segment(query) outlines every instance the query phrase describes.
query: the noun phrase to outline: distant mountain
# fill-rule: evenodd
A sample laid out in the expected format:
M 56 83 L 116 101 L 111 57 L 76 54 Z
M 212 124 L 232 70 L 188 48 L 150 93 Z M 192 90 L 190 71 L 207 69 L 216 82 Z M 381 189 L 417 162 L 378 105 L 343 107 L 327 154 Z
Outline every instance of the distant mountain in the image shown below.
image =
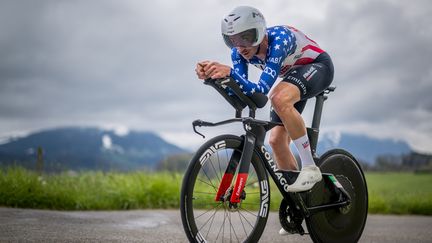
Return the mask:
M 186 151 L 176 146 L 165 141 L 156 134 L 149 132 L 142 132 L 132 131 L 122 137 L 113 132 L 96 128 L 86 128 L 70 127 L 43 131 L 32 134 L 22 138 L 18 138 L 1 145 L 0 146 L 0 164 L 10 164 L 14 162 L 28 167 L 34 165 L 36 162 L 38 147 L 42 148 L 43 152 L 44 167 L 49 170 L 52 169 L 57 169 L 61 170 L 66 169 L 88 169 L 111 170 L 154 169 L 157 163 L 168 156 L 176 154 L 185 153 Z
M 342 148 L 347 150 L 353 154 L 357 159 L 369 164 L 375 163 L 377 156 L 388 155 L 398 156 L 408 154 L 412 152 L 412 150 L 406 142 L 402 141 L 398 141 L 390 139 L 377 139 L 362 135 L 342 133 L 324 133 L 320 135 L 320 139 L 318 145 L 318 153 L 321 154 L 328 150 L 332 148 Z
M 165 141 L 155 133 L 132 131 L 125 135 L 118 135 L 114 132 L 95 128 L 89 128 L 69 127 L 42 131 L 20 138 L 16 138 L 0 146 L 0 165 L 5 165 L 15 163 L 31 168 L 35 168 L 38 148 L 42 148 L 44 165 L 45 170 L 63 170 L 67 169 L 78 170 L 83 169 L 112 170 L 160 169 L 172 166 L 167 158 L 180 154 L 184 154 L 189 152 Z M 370 165 L 374 164 L 377 158 L 384 155 L 398 156 L 411 154 L 412 150 L 406 142 L 387 139 L 377 139 L 361 135 L 341 133 L 321 133 L 318 147 L 318 154 L 322 154 L 326 151 L 333 148 L 342 148 L 348 150 L 359 160 Z

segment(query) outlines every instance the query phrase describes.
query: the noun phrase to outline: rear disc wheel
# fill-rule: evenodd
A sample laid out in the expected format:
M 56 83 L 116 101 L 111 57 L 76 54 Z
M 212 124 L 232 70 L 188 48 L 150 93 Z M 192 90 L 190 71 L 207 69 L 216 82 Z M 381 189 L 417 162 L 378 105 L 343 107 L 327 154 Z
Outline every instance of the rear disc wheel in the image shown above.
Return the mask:
M 368 192 L 365 178 L 360 166 L 354 157 L 346 151 L 338 149 L 334 149 L 324 154 L 317 163 L 323 173 L 329 173 L 333 174 L 351 197 L 351 203 L 347 206 L 320 212 L 313 215 L 306 219 L 306 223 L 311 237 L 314 242 L 357 242 L 362 234 L 366 221 L 368 210 Z M 308 204 L 314 206 L 331 202 L 337 201 L 323 181 L 322 181 L 315 186 L 310 194 Z

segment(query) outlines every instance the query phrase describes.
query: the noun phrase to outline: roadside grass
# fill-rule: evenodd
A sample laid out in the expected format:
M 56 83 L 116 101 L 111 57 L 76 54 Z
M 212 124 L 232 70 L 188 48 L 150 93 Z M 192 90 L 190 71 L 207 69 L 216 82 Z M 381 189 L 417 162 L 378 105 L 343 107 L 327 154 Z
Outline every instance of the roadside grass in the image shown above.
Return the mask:
M 49 174 L 40 174 L 18 167 L 0 168 L 0 206 L 27 208 L 66 210 L 107 210 L 169 208 L 179 208 L 181 182 L 183 175 L 178 173 L 155 172 L 88 172 Z M 374 173 L 368 172 L 366 176 L 369 193 L 369 213 L 390 214 L 413 214 L 432 215 L 432 174 L 396 173 Z M 271 203 L 271 210 L 278 210 L 281 197 L 276 187 L 272 182 Z
M 141 172 L 120 173 L 112 172 L 87 172 L 52 174 L 44 174 L 40 176 L 36 173 L 19 167 L 11 167 L 1 171 L 0 178 L 0 205 L 12 207 L 66 210 L 110 210 L 127 209 L 150 208 L 175 208 L 179 206 L 179 189 L 181 182 L 182 176 L 178 174 Z
M 432 215 L 432 174 L 428 173 L 421 174 L 407 173 L 366 173 L 366 179 L 368 184 L 369 196 L 369 213 L 392 214 L 413 214 Z

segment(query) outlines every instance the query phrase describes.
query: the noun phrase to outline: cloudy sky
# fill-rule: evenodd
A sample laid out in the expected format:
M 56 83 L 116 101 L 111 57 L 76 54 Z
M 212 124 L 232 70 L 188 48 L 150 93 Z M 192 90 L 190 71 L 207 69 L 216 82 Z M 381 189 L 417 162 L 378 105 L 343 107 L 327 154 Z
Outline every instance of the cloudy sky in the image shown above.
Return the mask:
M 2 0 L 0 6 L 0 138 L 4 141 L 11 136 L 18 136 L 42 129 L 66 126 L 97 126 L 121 131 L 134 130 L 150 130 L 183 147 L 194 147 L 203 141 L 191 131 L 191 121 L 198 118 L 214 121 L 232 117 L 235 112 L 209 87 L 205 86 L 195 77 L 194 68 L 197 61 L 207 59 L 230 64 L 229 53 L 220 36 L 220 18 L 237 5 L 251 5 L 260 9 L 266 17 L 268 25 L 288 24 L 302 30 L 329 52 L 334 62 L 336 91 L 326 103 L 322 125 L 324 131 L 336 133 L 345 132 L 363 134 L 375 137 L 405 140 L 417 151 L 432 152 L 432 46 L 432 27 L 430 20 L 432 5 L 429 0 L 400 1 L 396 0 L 373 0 L 341 1 L 335 0 L 301 1 L 277 0 L 273 1 L 175 0 L 142 1 L 138 0 L 109 1 L 105 0 L 83 1 L 30 1 Z M 217 129 L 203 129 L 209 136 L 239 128 L 222 127 Z M 304 115 L 306 122 L 310 124 L 313 102 L 309 102 Z M 268 105 L 257 116 L 262 119 L 268 119 Z M 255 72 L 251 75 L 256 78 L 259 73 Z

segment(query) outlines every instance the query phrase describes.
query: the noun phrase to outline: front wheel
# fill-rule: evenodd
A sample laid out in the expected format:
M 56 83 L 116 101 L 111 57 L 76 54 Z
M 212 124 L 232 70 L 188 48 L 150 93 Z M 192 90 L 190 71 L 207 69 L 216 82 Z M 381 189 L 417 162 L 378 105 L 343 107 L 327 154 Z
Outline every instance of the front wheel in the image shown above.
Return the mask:
M 258 153 L 254 151 L 247 179 L 240 203 L 232 204 L 229 199 L 232 193 L 232 189 L 238 172 L 238 164 L 243 150 L 243 139 L 237 136 L 229 135 L 221 135 L 210 140 L 201 147 L 192 159 L 186 172 L 182 184 L 180 205 L 183 227 L 190 242 L 257 242 L 263 231 L 268 217 L 270 202 L 270 193 L 267 174 L 263 166 Z M 233 179 L 218 197 L 219 186 L 228 167 L 233 173 L 228 176 Z
M 320 212 L 311 216 L 305 220 L 311 237 L 314 242 L 357 242 L 362 234 L 366 221 L 368 210 L 368 193 L 366 181 L 360 165 L 352 155 L 346 151 L 339 149 L 335 149 L 327 152 L 319 158 L 318 165 L 323 173 L 329 173 L 334 175 L 349 195 L 351 199 L 351 203 L 347 206 Z M 323 181 L 315 185 L 310 195 L 309 205 L 318 205 L 334 201 L 334 198 L 329 197 L 328 189 Z

